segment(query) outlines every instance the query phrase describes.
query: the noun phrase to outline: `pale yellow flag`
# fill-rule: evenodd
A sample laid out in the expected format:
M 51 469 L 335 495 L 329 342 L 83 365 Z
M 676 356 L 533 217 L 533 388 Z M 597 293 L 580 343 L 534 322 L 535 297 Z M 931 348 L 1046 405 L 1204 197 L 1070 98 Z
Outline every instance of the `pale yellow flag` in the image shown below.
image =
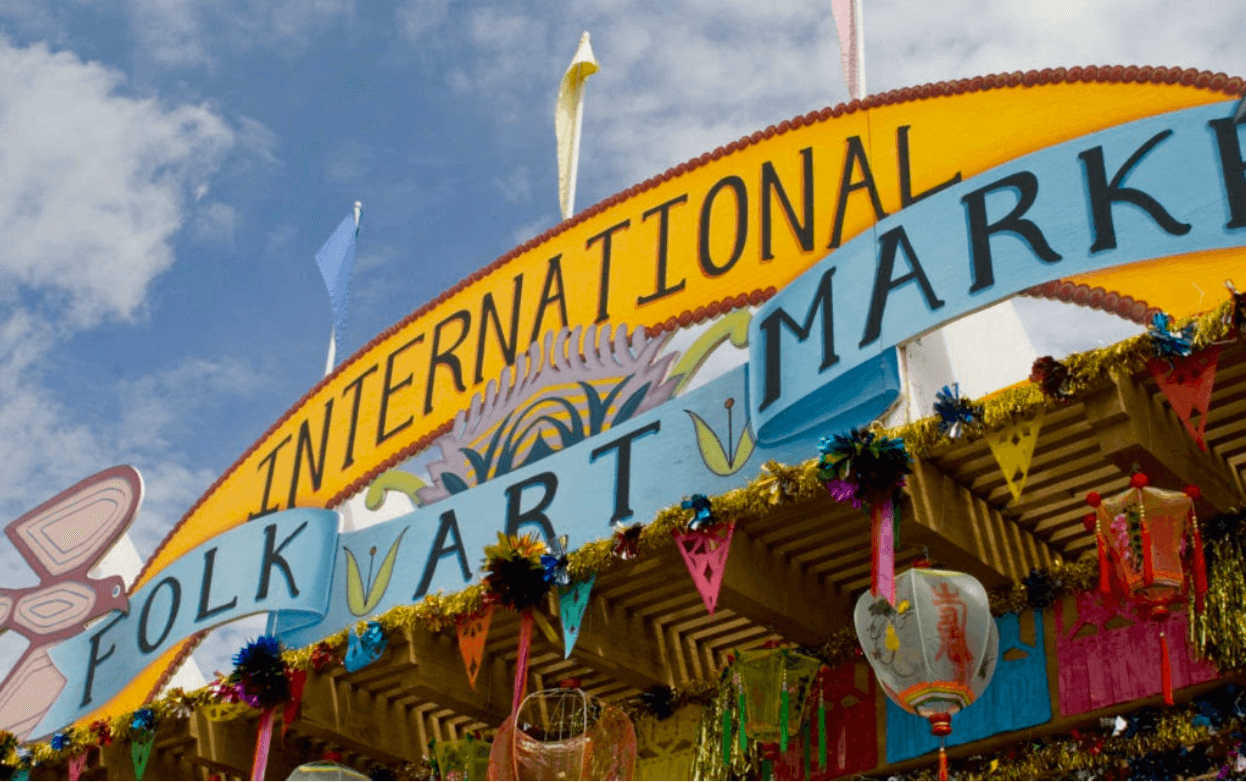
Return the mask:
M 1042 422 L 1042 414 L 1036 418 L 1016 425 L 1008 429 L 989 435 L 988 442 L 1006 480 L 1014 501 L 1019 501 L 1025 485 Z
M 584 87 L 587 77 L 598 70 L 598 64 L 592 52 L 589 33 L 584 31 L 574 56 L 560 84 L 555 113 L 555 124 L 558 160 L 559 190 L 560 205 L 563 219 L 569 218 L 574 212 L 575 191 L 581 131 L 581 118 L 583 110 Z

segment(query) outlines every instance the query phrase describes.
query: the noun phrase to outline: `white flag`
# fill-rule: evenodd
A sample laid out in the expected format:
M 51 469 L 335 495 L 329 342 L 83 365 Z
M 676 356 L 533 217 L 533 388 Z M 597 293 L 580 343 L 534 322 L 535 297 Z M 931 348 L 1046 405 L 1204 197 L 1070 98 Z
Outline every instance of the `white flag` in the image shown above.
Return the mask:
M 865 84 L 863 40 L 863 22 L 861 10 L 861 0 L 832 0 L 832 12 L 836 25 L 841 48 L 841 61 L 850 98 L 858 100 L 866 95 Z
M 555 124 L 558 158 L 559 192 L 560 205 L 563 219 L 569 218 L 574 211 L 575 188 L 578 163 L 585 80 L 599 69 L 592 52 L 589 33 L 584 32 L 574 56 L 560 84 L 555 113 Z

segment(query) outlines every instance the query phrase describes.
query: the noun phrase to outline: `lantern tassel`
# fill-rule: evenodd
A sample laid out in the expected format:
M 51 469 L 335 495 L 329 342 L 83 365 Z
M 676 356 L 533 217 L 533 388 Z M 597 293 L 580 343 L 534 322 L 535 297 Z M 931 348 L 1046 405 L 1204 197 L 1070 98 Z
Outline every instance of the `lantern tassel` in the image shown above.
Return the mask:
M 731 765 L 732 729 L 732 720 L 729 702 L 723 707 L 722 726 L 722 731 L 723 737 L 722 741 L 723 759 L 724 766 L 729 770 Z
M 1104 537 L 1101 533 L 1097 535 L 1097 542 L 1099 566 L 1099 590 L 1102 595 L 1106 596 L 1111 592 L 1110 571 L 1107 554 L 1107 545 Z
M 1174 705 L 1171 665 L 1168 642 L 1165 633 L 1161 631 L 1160 635 L 1161 649 L 1161 670 L 1162 686 L 1164 701 L 1166 705 L 1170 706 Z
M 512 714 L 516 714 L 524 697 L 527 683 L 528 663 L 534 625 L 534 620 L 532 609 L 530 608 L 523 611 L 521 615 L 518 640 L 518 655 L 517 659 L 512 710 Z
M 746 719 L 746 695 L 742 688 L 738 694 L 738 718 L 739 728 L 738 737 L 740 750 L 743 754 L 747 752 Z
M 1208 584 L 1204 551 L 1198 521 L 1192 508 L 1190 518 L 1193 531 L 1194 555 L 1194 569 L 1195 605 L 1196 611 L 1200 612 L 1204 611 L 1204 597 L 1208 590 Z
M 949 779 L 948 770 L 948 763 L 945 746 L 945 741 L 943 737 L 940 737 L 940 741 L 938 753 L 938 760 L 939 764 L 938 775 L 939 782 L 945 782 Z
M 870 503 L 873 548 L 872 555 L 872 575 L 871 590 L 872 594 L 886 597 L 890 604 L 895 605 L 894 544 L 893 506 L 890 498 L 884 498 Z
M 819 768 L 825 770 L 827 767 L 827 729 L 826 712 L 824 700 L 821 690 L 819 694 L 818 714 L 819 730 L 818 748 L 819 756 Z
M 790 701 L 789 694 L 785 686 L 780 695 L 780 712 L 779 716 L 780 740 L 780 752 L 786 752 L 788 748 L 789 703 Z
M 1146 584 L 1150 584 L 1154 583 L 1154 574 L 1151 544 L 1151 536 L 1149 527 L 1144 517 L 1141 521 L 1141 545 L 1143 554 L 1144 568 L 1144 579 Z

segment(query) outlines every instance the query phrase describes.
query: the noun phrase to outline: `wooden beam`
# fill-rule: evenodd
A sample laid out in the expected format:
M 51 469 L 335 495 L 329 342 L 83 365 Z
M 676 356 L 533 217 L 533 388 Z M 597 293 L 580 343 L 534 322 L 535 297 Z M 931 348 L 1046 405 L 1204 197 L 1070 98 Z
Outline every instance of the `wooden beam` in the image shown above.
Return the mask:
M 590 597 L 590 603 L 582 620 L 580 633 L 571 654 L 572 659 L 593 670 L 640 690 L 644 690 L 660 685 L 674 686 L 671 668 L 664 658 L 659 632 L 652 622 L 601 595 Z M 561 642 L 557 648 L 561 651 Z
M 975 576 L 988 587 L 1007 585 L 1026 576 L 1031 568 L 1052 565 L 1055 555 L 1048 544 L 1021 527 L 927 460 L 915 457 L 913 474 L 909 483 L 911 500 L 902 510 L 901 539 L 905 545 L 925 547 L 942 563 Z
M 1139 469 L 1147 474 L 1153 486 L 1177 490 L 1189 484 L 1198 484 L 1203 495 L 1195 510 L 1201 515 L 1207 516 L 1232 509 L 1241 503 L 1242 498 L 1230 469 L 1218 455 L 1200 450 L 1170 409 L 1166 409 L 1161 395 L 1152 396 L 1146 392 L 1141 382 L 1130 376 L 1115 375 L 1107 388 L 1082 400 L 1094 435 L 1103 454 L 1128 476 Z

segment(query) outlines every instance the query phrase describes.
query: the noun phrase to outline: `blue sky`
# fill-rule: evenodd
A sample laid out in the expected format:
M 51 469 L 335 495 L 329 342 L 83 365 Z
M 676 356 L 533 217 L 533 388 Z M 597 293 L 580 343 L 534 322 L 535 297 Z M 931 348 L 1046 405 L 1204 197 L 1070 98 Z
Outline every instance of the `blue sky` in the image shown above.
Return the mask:
M 557 84 L 583 30 L 590 30 L 601 71 L 589 80 L 577 198 L 582 208 L 707 150 L 787 118 L 846 99 L 829 2 L 701 0 L 498 3 L 433 0 L 113 0 L 0 0 L 0 392 L 0 515 L 9 520 L 93 471 L 121 462 L 137 465 L 147 481 L 147 499 L 132 534 L 145 556 L 201 492 L 321 375 L 333 315 L 312 256 L 357 199 L 365 203 L 349 322 L 341 349 L 347 353 L 447 287 L 558 221 L 553 109 Z M 1246 8 L 1237 2 L 1097 2 L 865 0 L 867 84 L 872 91 L 1001 71 L 1083 64 L 1181 65 L 1246 76 Z M 1083 327 L 1053 315 L 1052 306 L 1027 303 L 1020 309 L 1040 353 L 1086 347 Z M 6 541 L 0 541 L 0 581 L 22 585 L 32 580 Z

